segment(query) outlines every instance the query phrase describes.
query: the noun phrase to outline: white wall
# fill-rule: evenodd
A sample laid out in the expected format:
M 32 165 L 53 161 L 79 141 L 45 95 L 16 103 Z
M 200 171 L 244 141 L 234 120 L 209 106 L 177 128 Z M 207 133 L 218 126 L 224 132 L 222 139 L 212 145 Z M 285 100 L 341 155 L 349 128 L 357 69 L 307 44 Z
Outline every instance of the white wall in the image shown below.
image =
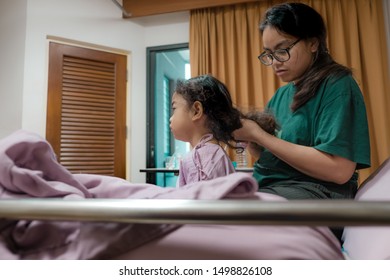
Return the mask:
M 17 1 L 0 1 L 0 36 L 1 40 L 0 51 L 0 59 L 1 63 L 0 68 L 0 137 L 10 134 L 16 128 L 20 128 L 22 123 L 23 74 L 24 64 L 24 52 L 26 29 L 26 12 L 27 0 L 19 0 Z
M 145 167 L 146 161 L 146 47 L 151 46 L 189 42 L 189 18 L 183 18 L 183 14 L 178 14 L 178 18 L 173 14 L 161 20 L 153 17 L 137 20 L 122 19 L 122 12 L 111 0 L 21 0 L 5 1 L 1 0 L 0 6 L 1 26 L 18 24 L 12 28 L 12 36 L 8 34 L 10 30 L 0 29 L 1 40 L 3 45 L 3 38 L 11 37 L 7 48 L 10 58 L 1 68 L 1 77 L 0 96 L 2 100 L 10 100 L 10 106 L 1 104 L 9 110 L 16 110 L 11 114 L 1 112 L 2 118 L 12 116 L 12 122 L 6 130 L 1 121 L 1 138 L 14 130 L 22 128 L 45 136 L 47 88 L 48 46 L 47 36 L 55 36 L 127 51 L 131 54 L 128 59 L 129 69 L 128 99 L 129 148 L 128 152 L 129 164 L 129 179 L 133 182 L 145 182 L 145 174 L 138 171 Z M 10 79 L 3 74 L 11 65 L 15 65 L 12 70 L 14 79 Z M 7 15 L 13 14 L 10 19 L 4 19 L 2 14 Z

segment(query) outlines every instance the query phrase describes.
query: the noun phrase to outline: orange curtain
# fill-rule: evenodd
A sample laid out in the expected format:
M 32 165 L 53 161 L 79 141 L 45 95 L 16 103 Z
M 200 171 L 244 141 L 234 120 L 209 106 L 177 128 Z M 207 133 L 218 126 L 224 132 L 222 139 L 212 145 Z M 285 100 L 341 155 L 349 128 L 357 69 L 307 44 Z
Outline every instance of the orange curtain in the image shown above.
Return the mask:
M 262 16 L 269 7 L 275 4 L 285 2 L 278 0 L 263 1 L 213 8 L 195 10 L 191 11 L 190 22 L 190 39 L 189 43 L 190 53 L 191 72 L 192 76 L 210 73 L 225 83 L 231 92 L 233 100 L 238 108 L 244 111 L 255 109 L 261 110 L 282 83 L 273 73 L 271 68 L 261 65 L 257 58 L 258 54 L 262 51 L 262 42 L 258 26 Z M 334 59 L 340 63 L 352 68 L 354 75 L 362 90 L 366 104 L 370 131 L 372 168 L 360 170 L 360 182 L 367 178 L 386 158 L 390 157 L 390 132 L 389 128 L 390 112 L 390 91 L 388 58 L 382 0 L 313 0 L 311 1 L 298 1 L 308 4 L 321 13 L 327 25 L 329 49 Z

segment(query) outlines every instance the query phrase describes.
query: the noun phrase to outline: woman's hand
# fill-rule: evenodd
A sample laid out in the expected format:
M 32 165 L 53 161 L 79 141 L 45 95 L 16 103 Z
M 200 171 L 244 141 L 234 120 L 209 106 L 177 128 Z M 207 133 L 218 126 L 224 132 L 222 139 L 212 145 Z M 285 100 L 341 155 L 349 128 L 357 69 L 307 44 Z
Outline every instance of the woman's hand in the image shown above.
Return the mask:
M 248 143 L 248 144 L 246 148 L 252 157 L 257 161 L 260 157 L 262 147 L 257 143 L 258 139 L 255 135 L 260 135 L 265 132 L 257 123 L 251 120 L 247 119 L 241 119 L 241 122 L 243 126 L 239 129 L 235 130 L 233 133 L 234 138 L 238 141 L 243 141 Z
M 233 132 L 233 137 L 238 141 L 253 142 L 257 143 L 259 134 L 266 133 L 257 123 L 251 120 L 247 119 L 241 119 L 242 127 L 238 129 Z

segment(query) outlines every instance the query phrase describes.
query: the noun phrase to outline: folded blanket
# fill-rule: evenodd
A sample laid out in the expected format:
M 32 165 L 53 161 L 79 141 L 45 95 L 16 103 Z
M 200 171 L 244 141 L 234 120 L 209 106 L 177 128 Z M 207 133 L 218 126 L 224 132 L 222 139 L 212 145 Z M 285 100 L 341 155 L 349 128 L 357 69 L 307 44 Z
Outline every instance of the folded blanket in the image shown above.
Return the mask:
M 128 199 L 130 204 L 132 199 L 210 199 L 214 200 L 228 198 L 253 198 L 257 188 L 257 183 L 250 175 L 243 173 L 238 173 L 208 181 L 194 183 L 178 189 L 170 188 L 163 188 L 150 184 L 135 184 L 115 177 L 87 174 L 72 174 L 58 162 L 50 144 L 38 135 L 26 131 L 20 130 L 5 138 L 0 140 L 0 199 L 17 198 L 53 198 L 68 199 L 119 198 Z M 0 259 L 105 259 L 128 251 L 178 228 L 178 225 L 148 224 L 96 223 L 35 221 L 13 221 L 2 219 L 0 223 Z

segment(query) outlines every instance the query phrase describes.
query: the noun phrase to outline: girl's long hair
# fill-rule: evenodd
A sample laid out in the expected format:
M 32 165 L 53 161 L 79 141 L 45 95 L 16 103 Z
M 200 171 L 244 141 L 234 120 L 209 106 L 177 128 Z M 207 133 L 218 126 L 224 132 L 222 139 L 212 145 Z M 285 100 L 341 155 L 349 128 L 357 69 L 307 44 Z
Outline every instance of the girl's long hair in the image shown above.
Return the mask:
M 234 107 L 230 94 L 226 86 L 221 81 L 210 75 L 202 75 L 186 80 L 178 80 L 175 89 L 175 93 L 182 95 L 190 107 L 195 101 L 199 101 L 203 107 L 204 113 L 207 117 L 207 122 L 206 124 L 216 140 L 224 143 L 233 148 L 231 141 L 235 141 L 232 135 L 233 131 L 242 127 L 240 119 L 242 115 L 240 111 Z

